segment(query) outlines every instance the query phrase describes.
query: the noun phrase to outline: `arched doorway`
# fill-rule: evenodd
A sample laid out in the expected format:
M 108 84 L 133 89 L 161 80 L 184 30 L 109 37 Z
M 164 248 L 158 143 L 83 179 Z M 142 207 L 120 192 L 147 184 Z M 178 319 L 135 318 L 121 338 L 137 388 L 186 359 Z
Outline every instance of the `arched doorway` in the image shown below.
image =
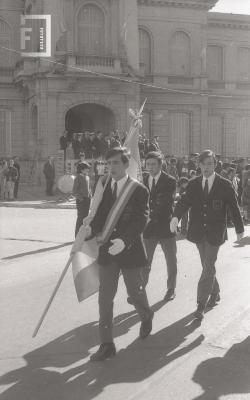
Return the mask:
M 113 112 L 108 108 L 98 104 L 89 103 L 85 104 L 81 104 L 73 107 L 66 113 L 65 120 L 65 128 L 68 132 L 71 137 L 73 133 L 78 133 L 88 131 L 95 131 L 93 132 L 101 131 L 106 135 L 115 129 L 115 117 Z

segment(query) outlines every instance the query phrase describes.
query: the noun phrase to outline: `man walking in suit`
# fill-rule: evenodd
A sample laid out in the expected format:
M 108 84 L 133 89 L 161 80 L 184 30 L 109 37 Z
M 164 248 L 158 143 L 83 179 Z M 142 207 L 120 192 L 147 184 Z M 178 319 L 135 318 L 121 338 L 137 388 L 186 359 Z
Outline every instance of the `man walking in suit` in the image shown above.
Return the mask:
M 229 208 L 235 228 L 238 241 L 244 236 L 244 227 L 235 192 L 230 181 L 215 173 L 216 161 L 215 154 L 210 150 L 205 150 L 200 155 L 199 159 L 202 175 L 191 180 L 187 187 L 186 193 L 177 204 L 174 213 L 170 226 L 172 232 L 177 231 L 178 222 L 186 211 L 190 210 L 189 219 L 190 217 L 187 239 L 195 243 L 199 251 L 202 265 L 202 273 L 198 284 L 197 297 L 197 309 L 193 317 L 199 320 L 203 319 L 206 307 L 214 307 L 220 299 L 220 288 L 216 276 L 215 264 L 220 246 L 224 243 L 227 238 L 227 209 Z
M 168 276 L 167 283 L 167 291 L 164 300 L 167 301 L 173 300 L 175 296 L 175 292 L 177 271 L 177 260 L 176 255 L 177 251 L 175 234 L 170 231 L 170 223 L 173 213 L 173 207 L 176 189 L 176 180 L 162 170 L 163 159 L 160 152 L 149 152 L 146 157 L 146 168 L 149 174 L 144 177 L 144 185 L 149 188 L 150 195 L 149 199 L 150 211 L 150 218 L 148 223 L 144 232 L 144 239 L 149 263 L 148 267 L 144 269 L 145 286 L 147 284 L 155 250 L 157 245 L 160 244 L 165 256 Z
M 46 182 L 46 194 L 49 196 L 53 196 L 53 187 L 55 179 L 55 173 L 54 158 L 50 156 L 49 155 L 47 162 L 45 163 L 43 168 L 43 172 L 45 176 Z
M 91 356 L 91 361 L 100 361 L 115 355 L 116 350 L 113 338 L 113 301 L 117 291 L 119 276 L 122 272 L 127 291 L 141 319 L 140 338 L 144 339 L 151 333 L 153 313 L 149 306 L 145 289 L 142 278 L 141 269 L 147 265 L 147 259 L 142 234 L 147 222 L 148 212 L 148 191 L 142 184 L 131 179 L 126 173 L 129 166 L 129 155 L 126 148 L 117 147 L 110 150 L 106 156 L 110 174 L 107 181 L 101 202 L 91 223 L 86 228 L 90 238 L 96 236 L 97 240 L 100 245 L 98 260 L 100 265 L 99 312 L 100 316 L 99 323 L 99 329 L 101 345 L 97 352 Z M 110 234 L 104 233 L 110 231 Z

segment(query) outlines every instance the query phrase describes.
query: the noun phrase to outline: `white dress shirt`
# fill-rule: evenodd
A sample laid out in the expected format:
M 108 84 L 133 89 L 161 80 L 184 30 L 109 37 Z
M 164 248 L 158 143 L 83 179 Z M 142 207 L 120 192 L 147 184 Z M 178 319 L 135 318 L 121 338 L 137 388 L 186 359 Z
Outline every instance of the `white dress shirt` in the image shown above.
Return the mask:
M 117 182 L 117 197 L 118 197 L 126 182 L 128 178 L 128 175 L 124 175 L 126 176 L 117 181 L 112 178 L 111 185 L 112 193 L 114 189 L 115 182 Z
M 202 182 L 202 187 L 204 191 L 205 185 L 206 180 L 208 180 L 208 193 L 209 193 L 213 185 L 215 177 L 215 172 L 207 178 L 204 176 L 203 175 Z
M 161 175 L 161 170 L 157 175 L 153 177 L 152 175 L 149 175 L 149 178 L 148 183 L 150 191 L 151 191 L 153 182 L 153 179 L 155 179 L 155 185 L 156 185 Z

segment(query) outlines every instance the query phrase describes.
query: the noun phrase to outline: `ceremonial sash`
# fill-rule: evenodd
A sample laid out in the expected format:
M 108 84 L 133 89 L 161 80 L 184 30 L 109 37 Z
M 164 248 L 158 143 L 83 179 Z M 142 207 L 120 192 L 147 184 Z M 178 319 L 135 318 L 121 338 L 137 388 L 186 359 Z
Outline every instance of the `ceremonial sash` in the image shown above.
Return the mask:
M 137 181 L 129 177 L 121 191 L 118 197 L 112 207 L 106 219 L 102 232 L 98 237 L 98 243 L 101 245 L 107 242 L 109 239 L 122 213 L 129 200 L 134 192 L 138 185 Z

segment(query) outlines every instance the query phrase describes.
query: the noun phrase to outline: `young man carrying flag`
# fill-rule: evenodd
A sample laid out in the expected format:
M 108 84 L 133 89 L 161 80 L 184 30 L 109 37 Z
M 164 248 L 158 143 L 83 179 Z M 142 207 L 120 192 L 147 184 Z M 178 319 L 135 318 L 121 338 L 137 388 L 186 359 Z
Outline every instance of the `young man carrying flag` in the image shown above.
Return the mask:
M 90 213 L 84 220 L 72 248 L 70 257 L 62 273 L 34 332 L 33 337 L 36 336 L 71 263 L 76 291 L 79 303 L 98 291 L 100 283 L 99 271 L 100 267 L 98 261 L 102 260 L 101 253 L 111 238 L 115 240 L 111 249 L 107 251 L 106 255 L 115 256 L 112 252 L 121 250 L 119 268 L 124 268 L 121 262 L 124 256 L 129 269 L 134 267 L 138 274 L 138 265 L 145 264 L 145 251 L 141 239 L 141 233 L 146 223 L 148 211 L 146 189 L 136 181 L 130 178 L 142 180 L 138 143 L 143 108 L 146 103 L 146 99 L 138 112 L 130 109 L 129 113 L 132 118 L 130 130 L 125 143 L 127 149 L 119 148 L 118 154 L 108 154 L 110 170 L 110 174 L 99 179 L 91 205 Z M 142 320 L 142 324 L 139 337 L 144 338 L 149 334 L 152 328 L 152 312 L 149 308 L 145 292 L 137 292 L 141 278 L 135 281 L 136 287 L 129 288 L 129 293 L 134 292 L 133 297 L 140 297 L 134 301 Z M 113 197 L 114 204 L 106 214 L 106 221 L 102 221 L 103 227 L 101 235 L 92 230 L 92 220 L 96 228 L 95 214 L 99 215 L 105 201 L 104 195 L 110 188 L 110 184 L 117 180 L 118 194 L 117 202 Z M 139 226 L 132 236 L 128 230 L 127 236 L 132 242 L 127 243 L 113 236 L 117 230 L 116 225 L 125 218 L 126 224 L 129 226 L 131 217 L 139 220 Z M 113 342 L 103 342 L 101 348 L 103 354 L 94 355 L 93 359 L 104 359 L 115 353 Z M 132 243 L 134 239 L 139 245 L 136 253 Z M 120 165 L 120 174 L 115 172 L 116 166 Z M 131 208 L 126 209 L 127 202 L 129 206 L 132 200 Z M 108 341 L 112 340 L 112 335 L 108 335 Z M 127 148 L 131 151 L 131 157 L 129 157 Z M 141 200 L 143 196 L 141 207 L 137 207 Z M 91 231 L 91 241 L 87 239 Z M 125 272 L 124 275 L 135 275 L 135 273 L 130 274 Z M 133 203 L 135 197 L 139 200 Z M 113 157 L 118 158 L 112 161 Z M 127 286 L 132 286 L 129 282 Z
M 98 257 L 100 286 L 99 291 L 99 312 L 100 316 L 99 327 L 101 345 L 98 351 L 90 357 L 92 361 L 100 361 L 115 355 L 116 349 L 113 340 L 113 302 L 117 289 L 120 272 L 122 273 L 127 290 L 141 319 L 140 338 L 144 339 L 151 333 L 153 313 L 149 306 L 145 289 L 142 281 L 141 268 L 147 266 L 147 259 L 142 234 L 147 222 L 148 212 L 148 191 L 143 185 L 129 177 L 127 173 L 129 166 L 129 154 L 126 148 L 114 148 L 108 152 L 106 157 L 110 172 L 110 177 L 103 194 L 101 202 L 92 221 L 85 229 L 90 239 L 95 236 L 98 244 L 100 245 Z

